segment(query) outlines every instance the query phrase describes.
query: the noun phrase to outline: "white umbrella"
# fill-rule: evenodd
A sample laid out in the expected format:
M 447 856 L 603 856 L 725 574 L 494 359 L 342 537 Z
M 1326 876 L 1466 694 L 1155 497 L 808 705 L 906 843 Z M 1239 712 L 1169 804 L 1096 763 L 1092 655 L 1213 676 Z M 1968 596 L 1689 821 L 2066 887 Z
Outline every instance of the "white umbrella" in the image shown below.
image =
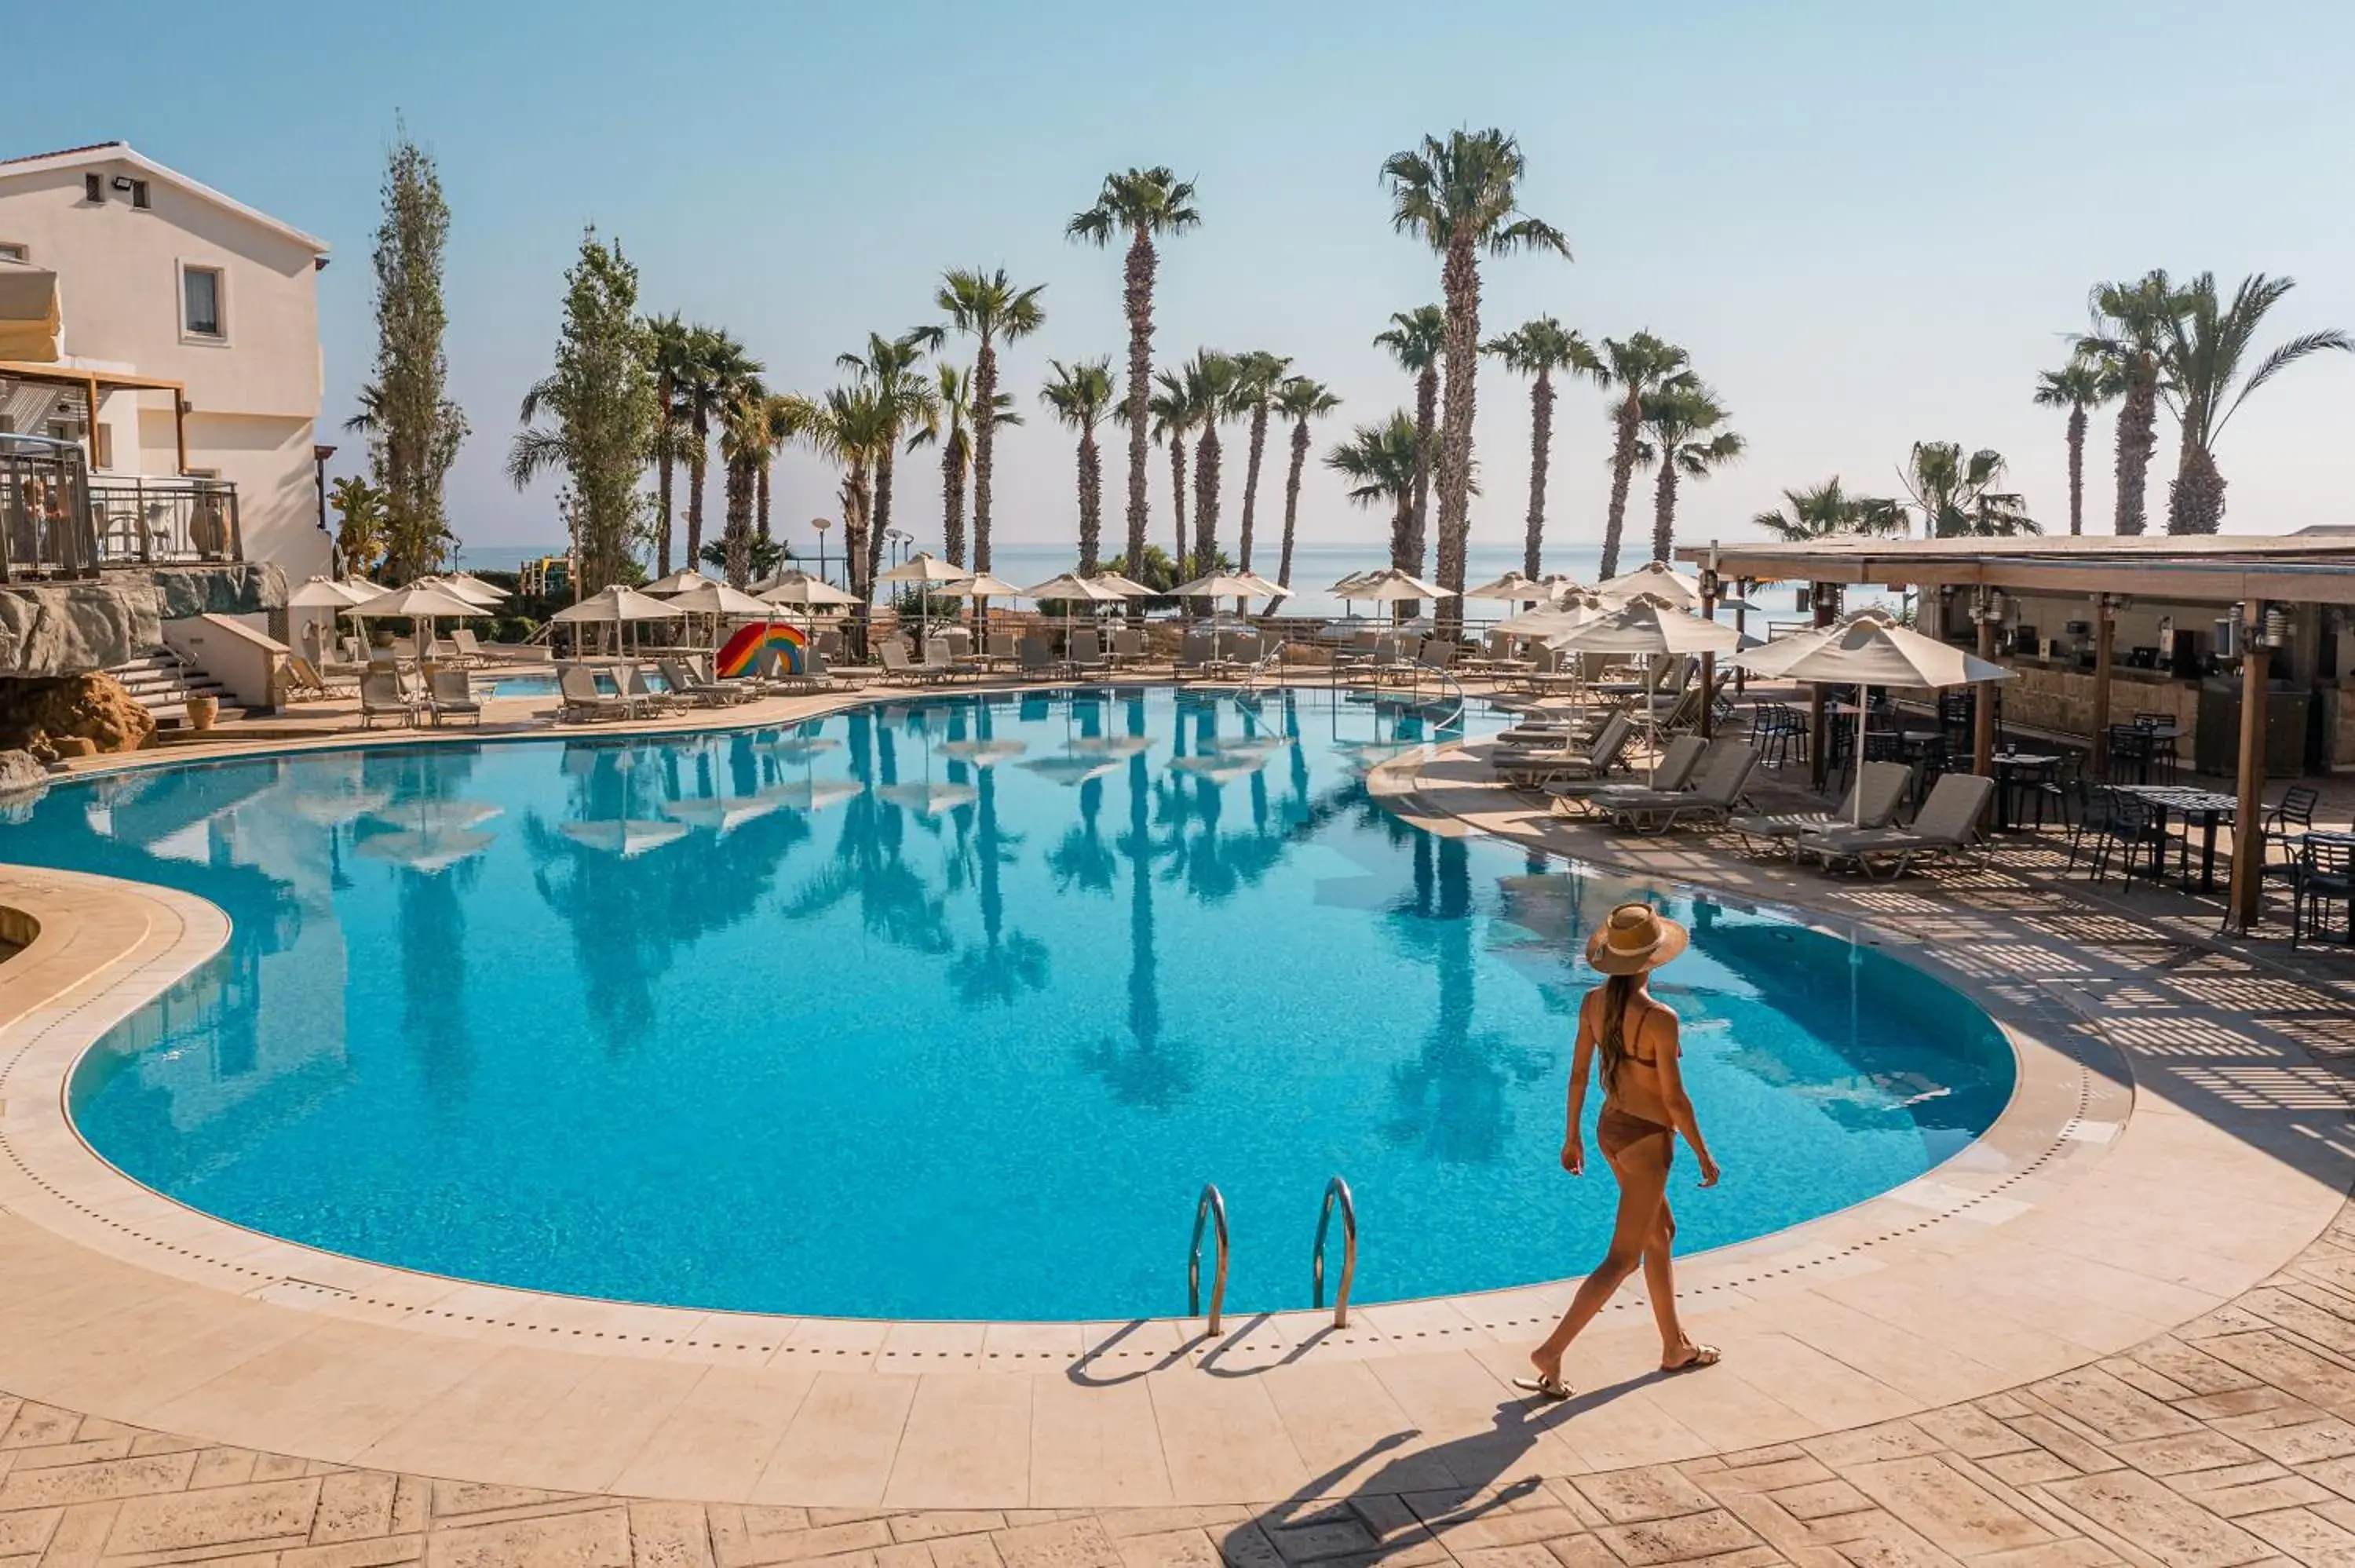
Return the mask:
M 367 599 L 378 596 L 388 590 L 382 586 L 357 575 L 348 575 L 336 580 L 339 586 L 352 596 L 352 601 L 356 604 L 363 601 Z
M 1488 583 L 1465 590 L 1463 597 L 1467 599 L 1478 599 L 1508 602 L 1529 602 L 1544 600 L 1551 596 L 1547 583 L 1518 572 L 1508 572 Z
M 313 576 L 287 595 L 286 608 L 301 609 L 328 609 L 339 612 L 352 609 L 359 600 L 346 588 L 322 576 Z
M 694 568 L 682 568 L 647 585 L 639 590 L 652 597 L 666 598 L 713 580 Z
M 1497 623 L 1497 630 L 1513 636 L 1552 638 L 1561 636 L 1593 620 L 1602 612 L 1591 604 L 1578 602 L 1561 606 L 1541 608 L 1527 610 Z
M 1093 779 L 1111 776 L 1120 770 L 1120 761 L 1111 757 L 1063 754 L 1026 760 L 1018 766 L 1061 786 L 1076 786 Z
M 1120 602 L 1125 596 L 1101 586 L 1092 579 L 1081 577 L 1074 573 L 1066 573 L 1041 583 L 1021 589 L 1020 596 L 1036 601 L 1057 600 L 1092 604 Z
M 752 586 L 753 592 L 772 604 L 806 608 L 821 606 L 848 607 L 859 602 L 857 596 L 805 571 L 793 568 Z
M 677 609 L 691 613 L 741 618 L 766 618 L 773 607 L 768 602 L 718 581 L 704 579 L 698 583 L 674 590 L 665 601 Z
M 359 854 L 397 863 L 422 873 L 435 874 L 485 851 L 495 840 L 496 834 L 476 830 L 454 828 L 433 828 L 421 830 L 404 830 L 362 838 L 355 847 Z
M 1873 606 L 1854 611 L 1828 626 L 1805 628 L 1777 637 L 1732 661 L 1732 664 L 1752 674 L 1772 678 L 1783 676 L 1793 662 L 1843 635 L 1852 626 L 1866 620 L 1887 623 L 1888 612 Z
M 1600 584 L 1593 592 L 1606 602 L 1625 602 L 1639 595 L 1652 595 L 1683 610 L 1697 608 L 1701 599 L 1698 580 L 1675 572 L 1666 562 L 1654 561 Z
M 1156 592 L 1147 586 L 1117 573 L 1107 570 L 1097 573 L 1088 580 L 1123 599 L 1150 598 Z
M 2012 678 L 2012 671 L 1871 614 L 1859 614 L 1846 624 L 1786 639 L 1739 656 L 1732 662 L 1755 673 L 1770 673 L 1800 682 L 1856 683 L 1859 688 L 1856 761 L 1862 763 L 1870 686 L 1936 689 Z M 1779 643 L 1805 642 L 1796 656 Z M 1773 668 L 1761 672 L 1761 659 Z
M 432 620 L 442 618 L 475 619 L 483 615 L 484 609 L 434 582 L 421 582 L 378 595 L 354 606 L 355 612 L 363 619 L 400 618 Z
M 1562 635 L 1549 640 L 1549 646 L 1567 652 L 1643 656 L 1647 663 L 1658 657 L 1734 652 L 1740 645 L 1741 636 L 1733 628 L 1689 615 L 1645 597 L 1606 609 Z M 1658 754 L 1657 715 L 1646 681 L 1644 699 L 1646 726 L 1652 744 L 1646 782 L 1654 776 Z
M 621 643 L 623 623 L 681 618 L 686 612 L 672 603 L 652 598 L 623 585 L 612 585 L 586 599 L 554 613 L 551 622 L 577 625 L 612 623 L 615 626 L 617 652 Z
M 943 586 L 943 592 L 953 597 L 979 599 L 1020 597 L 1024 590 L 988 573 L 975 573 L 966 577 L 952 581 Z
M 920 588 L 920 641 L 928 637 L 930 590 L 966 578 L 970 574 L 964 568 L 933 556 L 928 552 L 919 552 L 906 561 L 879 574 L 876 579 L 879 582 L 917 584 Z
M 803 810 L 821 810 L 864 793 L 864 787 L 854 780 L 840 779 L 805 779 L 787 782 L 775 788 L 781 803 L 790 809 Z
M 712 831 L 716 837 L 723 837 L 737 826 L 774 812 L 787 803 L 782 791 L 771 789 L 739 797 L 690 799 L 663 804 L 662 810 L 670 818 Z
M 1246 598 L 1281 595 L 1287 590 L 1253 574 L 1242 573 L 1212 573 L 1170 589 L 1172 596 L 1189 598 Z
M 1398 603 L 1457 597 L 1454 591 L 1428 582 L 1402 570 L 1390 568 L 1365 574 L 1354 581 L 1345 596 L 1350 599 L 1363 599 L 1375 602 Z
M 506 591 L 468 573 L 461 572 L 443 577 L 443 581 L 464 597 L 487 606 L 503 603 L 511 596 Z

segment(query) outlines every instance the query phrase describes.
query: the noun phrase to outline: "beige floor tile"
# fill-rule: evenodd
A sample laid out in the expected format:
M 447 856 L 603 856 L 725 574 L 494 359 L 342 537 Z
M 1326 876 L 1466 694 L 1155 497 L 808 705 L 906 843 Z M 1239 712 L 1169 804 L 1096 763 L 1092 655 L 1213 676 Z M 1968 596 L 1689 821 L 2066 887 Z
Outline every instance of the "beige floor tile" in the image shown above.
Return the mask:
M 614 1490 L 629 1495 L 707 1500 L 747 1500 L 818 1374 L 805 1370 L 728 1367 L 710 1367 L 630 1460 L 614 1481 Z
M 907 1374 L 818 1372 L 754 1488 L 753 1501 L 840 1507 L 879 1506 L 920 1379 Z
M 1241 1502 L 1291 1494 L 1312 1474 L 1293 1443 L 1260 1378 L 1220 1378 L 1188 1369 L 1159 1373 L 1144 1380 L 1150 1393 L 1175 1499 L 1179 1502 Z
M 885 1506 L 899 1508 L 984 1509 L 1026 1506 L 1030 1499 L 1031 1378 L 985 1372 L 927 1372 L 921 1380 L 905 1424 L 884 1493 Z
M 1043 1509 L 1083 1505 L 1149 1508 L 1171 1503 L 1175 1496 L 1151 1394 L 1143 1377 L 1103 1387 L 1081 1387 L 1061 1375 L 1043 1374 L 1031 1378 L 1030 1506 Z

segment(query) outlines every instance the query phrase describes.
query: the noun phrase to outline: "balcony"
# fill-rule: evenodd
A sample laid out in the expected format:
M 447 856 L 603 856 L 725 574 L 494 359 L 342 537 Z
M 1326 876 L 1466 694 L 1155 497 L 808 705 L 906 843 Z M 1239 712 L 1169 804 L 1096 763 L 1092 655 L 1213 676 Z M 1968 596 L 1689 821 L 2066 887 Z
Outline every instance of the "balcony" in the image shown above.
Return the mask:
M 88 482 L 98 561 L 101 567 L 228 564 L 243 560 L 237 492 L 234 483 L 210 478 L 98 475 Z
M 238 497 L 234 483 L 190 476 L 91 475 L 79 442 L 0 432 L 0 582 L 37 579 L 88 578 L 109 567 L 231 564 L 243 560 Z

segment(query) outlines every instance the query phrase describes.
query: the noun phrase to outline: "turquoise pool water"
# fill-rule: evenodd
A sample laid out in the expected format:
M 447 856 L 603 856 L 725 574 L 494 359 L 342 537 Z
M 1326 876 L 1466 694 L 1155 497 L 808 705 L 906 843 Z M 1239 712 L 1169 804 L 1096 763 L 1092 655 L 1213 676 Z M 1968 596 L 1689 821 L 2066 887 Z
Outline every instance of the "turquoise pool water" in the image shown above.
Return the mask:
M 1630 888 L 1591 871 L 1406 828 L 1367 797 L 1364 766 L 1424 732 L 1416 714 L 1303 692 L 1241 699 L 1153 690 L 911 701 L 780 729 L 632 742 L 602 737 L 387 747 L 155 770 L 55 788 L 4 834 L 11 858 L 159 882 L 212 898 L 235 922 L 225 957 L 84 1059 L 70 1097 L 84 1135 L 130 1175 L 229 1221 L 349 1255 L 519 1287 L 718 1308 L 894 1317 L 1098 1319 L 1182 1312 L 1187 1238 L 1201 1183 L 1220 1184 L 1234 1224 L 1231 1311 L 1306 1305 L 1311 1237 L 1327 1177 L 1351 1181 L 1363 1224 L 1359 1298 L 1368 1302 L 1556 1278 L 1589 1266 L 1607 1234 L 1614 1188 L 1556 1169 L 1582 933 Z M 1770 916 L 1672 897 L 1695 942 L 1661 985 L 1686 1017 L 1689 1080 L 1727 1180 L 1700 1192 L 1688 1158 L 1673 1181 L 1686 1246 L 1728 1244 L 1842 1207 L 1923 1171 L 1983 1129 L 2009 1097 L 2010 1053 L 1977 1009 L 1908 968 Z

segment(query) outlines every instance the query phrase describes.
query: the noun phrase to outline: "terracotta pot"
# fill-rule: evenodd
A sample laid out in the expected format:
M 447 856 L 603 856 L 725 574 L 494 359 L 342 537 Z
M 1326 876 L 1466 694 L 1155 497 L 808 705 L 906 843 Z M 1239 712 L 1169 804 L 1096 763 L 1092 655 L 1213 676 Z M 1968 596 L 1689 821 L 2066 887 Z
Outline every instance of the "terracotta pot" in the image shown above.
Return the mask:
M 206 694 L 197 694 L 187 697 L 186 704 L 186 718 L 190 729 L 199 732 L 210 730 L 218 716 L 218 698 Z

